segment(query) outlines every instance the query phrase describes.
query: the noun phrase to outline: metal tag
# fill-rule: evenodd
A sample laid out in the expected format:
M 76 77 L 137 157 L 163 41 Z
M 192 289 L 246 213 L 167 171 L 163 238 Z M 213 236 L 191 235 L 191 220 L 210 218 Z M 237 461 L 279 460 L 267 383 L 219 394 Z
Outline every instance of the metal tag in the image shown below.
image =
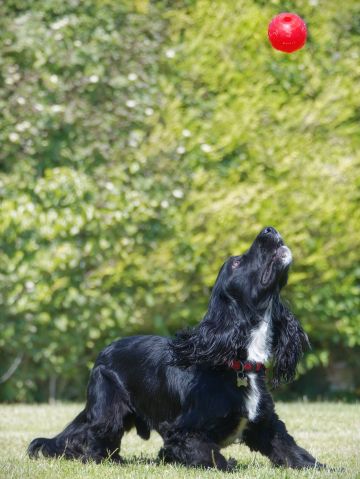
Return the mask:
M 248 385 L 248 380 L 246 376 L 243 376 L 237 375 L 237 387 L 245 386 L 246 388 Z

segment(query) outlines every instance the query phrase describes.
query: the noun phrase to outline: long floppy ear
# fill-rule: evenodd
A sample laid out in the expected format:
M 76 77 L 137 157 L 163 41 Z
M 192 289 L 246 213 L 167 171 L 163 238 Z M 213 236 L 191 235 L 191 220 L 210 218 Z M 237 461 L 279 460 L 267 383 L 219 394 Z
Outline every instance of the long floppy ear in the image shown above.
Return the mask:
M 277 386 L 282 382 L 291 382 L 295 377 L 297 365 L 306 349 L 310 348 L 310 343 L 307 335 L 304 331 L 299 322 L 291 312 L 279 299 L 274 305 L 273 314 L 273 322 L 274 326 L 273 335 L 273 356 L 274 360 L 273 369 L 273 385 Z
M 212 366 L 217 366 L 226 364 L 240 356 L 242 351 L 246 348 L 246 343 L 248 335 L 247 320 L 246 314 L 237 301 L 227 295 L 225 291 L 224 284 L 226 280 L 223 267 L 219 274 L 212 293 L 207 313 L 201 323 L 195 328 L 182 331 L 176 335 L 175 339 L 171 342 L 170 347 L 172 355 L 172 364 L 182 367 L 188 367 L 194 364 Z

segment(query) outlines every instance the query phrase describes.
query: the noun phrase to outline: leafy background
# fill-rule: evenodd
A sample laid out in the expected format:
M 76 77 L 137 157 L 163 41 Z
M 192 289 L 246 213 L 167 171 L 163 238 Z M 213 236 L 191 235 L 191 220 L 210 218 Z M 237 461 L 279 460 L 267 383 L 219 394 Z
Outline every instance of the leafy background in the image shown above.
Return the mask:
M 57 398 L 82 400 L 89 370 L 100 348 L 116 338 L 137 333 L 172 334 L 184 325 L 195 324 L 202 318 L 216 274 L 227 256 L 244 251 L 263 226 L 275 225 L 292 249 L 295 261 L 285 295 L 310 336 L 313 346 L 302 364 L 299 381 L 281 392 L 289 398 L 296 395 L 350 397 L 360 396 L 359 368 L 360 334 L 360 250 L 359 63 L 360 8 L 357 0 L 300 0 L 296 1 L 230 0 L 135 1 L 101 0 L 8 0 L 0 4 L 0 300 L 1 304 L 0 375 L 6 373 L 16 361 L 20 364 L 12 376 L 0 386 L 0 401 L 39 401 Z M 272 50 L 265 35 L 270 18 L 282 11 L 296 11 L 308 24 L 309 36 L 306 48 L 289 56 Z

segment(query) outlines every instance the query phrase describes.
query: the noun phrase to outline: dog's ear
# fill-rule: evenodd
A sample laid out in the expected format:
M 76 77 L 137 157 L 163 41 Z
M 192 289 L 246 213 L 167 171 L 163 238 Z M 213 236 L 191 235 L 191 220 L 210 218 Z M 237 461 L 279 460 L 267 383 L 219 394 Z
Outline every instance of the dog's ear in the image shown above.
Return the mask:
M 226 281 L 224 266 L 220 272 L 212 292 L 207 313 L 201 323 L 195 328 L 185 330 L 177 334 L 170 346 L 174 363 L 178 366 L 186 367 L 197 364 L 210 366 L 225 365 L 231 361 L 242 355 L 241 353 L 246 347 L 248 321 L 246 317 L 246 314 L 239 303 L 227 295 L 224 286 Z
M 244 330 L 244 323 L 238 314 L 236 318 L 227 316 L 229 313 L 225 311 L 214 316 L 208 313 L 198 327 L 184 330 L 177 334 L 175 338 L 171 343 L 172 360 L 172 364 L 182 367 L 188 367 L 192 365 L 200 365 L 213 366 L 226 365 L 238 357 L 243 355 L 240 352 L 246 348 L 246 334 Z
M 277 386 L 282 382 L 291 382 L 295 377 L 297 365 L 306 349 L 310 348 L 309 340 L 307 335 L 304 331 L 299 322 L 293 314 L 279 299 L 274 305 L 273 314 L 273 324 L 274 324 L 272 349 L 274 362 L 273 367 L 273 385 Z

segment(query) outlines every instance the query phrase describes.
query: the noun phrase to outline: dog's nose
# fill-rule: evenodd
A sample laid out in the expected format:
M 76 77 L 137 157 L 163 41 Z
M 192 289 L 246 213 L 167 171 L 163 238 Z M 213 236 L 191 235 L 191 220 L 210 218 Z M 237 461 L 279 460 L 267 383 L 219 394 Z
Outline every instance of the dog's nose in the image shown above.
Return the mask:
M 274 228 L 270 226 L 264 228 L 260 234 L 260 237 L 267 241 L 275 242 L 278 246 L 280 246 L 284 244 L 281 236 L 278 231 Z
M 273 235 L 278 235 L 277 231 L 273 227 L 269 226 L 270 227 L 266 227 L 263 231 L 264 234 L 268 235 L 272 234 Z

